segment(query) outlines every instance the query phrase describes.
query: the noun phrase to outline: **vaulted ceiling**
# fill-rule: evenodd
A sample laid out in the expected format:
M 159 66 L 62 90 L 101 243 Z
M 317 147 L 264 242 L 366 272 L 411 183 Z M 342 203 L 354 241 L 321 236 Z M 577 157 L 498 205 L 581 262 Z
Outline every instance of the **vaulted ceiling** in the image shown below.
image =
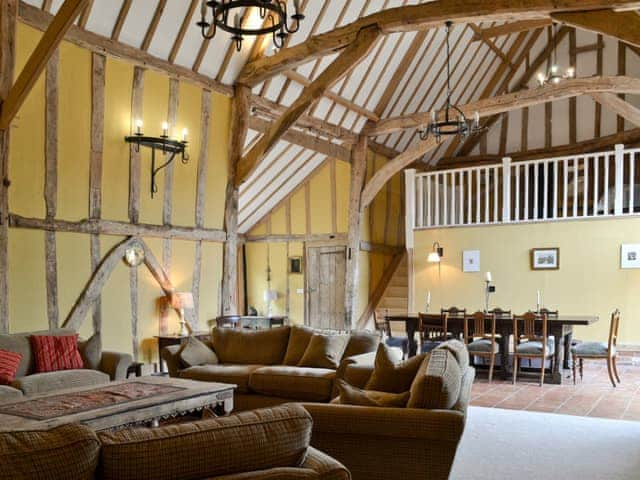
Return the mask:
M 445 28 L 433 28 L 428 30 L 390 33 L 379 38 L 370 52 L 353 70 L 335 84 L 270 152 L 240 187 L 239 228 L 243 233 L 249 230 L 318 168 L 328 156 L 349 161 L 349 150 L 367 122 L 441 107 L 445 100 Z M 531 20 L 511 28 L 513 20 L 499 22 L 458 24 L 452 29 L 451 42 L 453 101 L 461 104 L 534 85 L 536 72 L 546 69 L 554 34 L 558 31 L 558 61 L 567 65 L 574 63 L 580 76 L 624 73 L 640 77 L 640 64 L 637 48 L 625 52 L 625 71 L 621 73 L 617 42 L 586 31 L 553 30 L 549 21 Z M 227 34 L 221 31 L 209 42 L 203 40 L 195 24 L 199 16 L 199 0 L 94 0 L 77 22 L 81 28 L 147 52 L 151 55 L 199 73 L 227 86 L 233 85 L 245 65 L 252 59 L 275 54 L 270 38 L 248 39 L 237 53 Z M 506 154 L 511 152 L 552 146 L 616 132 L 619 128 L 614 114 L 603 113 L 602 125 L 595 127 L 593 121 L 581 122 L 574 128 L 567 116 L 569 100 L 564 107 L 558 107 L 550 145 L 544 133 L 544 106 L 532 110 L 526 121 L 520 113 L 505 117 L 491 129 L 483 141 L 461 145 L 455 141 L 443 144 L 420 161 L 434 165 L 439 159 L 459 154 L 486 153 Z M 338 55 L 332 54 L 303 64 L 253 87 L 253 109 L 246 146 L 248 150 L 276 118 L 298 98 L 305 86 L 317 78 Z M 299 32 L 290 37 L 288 46 L 294 46 L 315 35 L 327 32 L 363 17 L 389 8 L 431 2 L 414 0 L 303 0 L 301 4 L 306 17 Z M 415 129 L 375 137 L 372 149 L 390 158 L 406 150 L 418 137 Z M 64 0 L 25 0 L 29 5 L 55 13 Z M 580 99 L 580 111 L 594 114 L 597 107 L 591 98 Z M 262 22 L 256 12 L 247 11 L 242 22 L 256 24 Z

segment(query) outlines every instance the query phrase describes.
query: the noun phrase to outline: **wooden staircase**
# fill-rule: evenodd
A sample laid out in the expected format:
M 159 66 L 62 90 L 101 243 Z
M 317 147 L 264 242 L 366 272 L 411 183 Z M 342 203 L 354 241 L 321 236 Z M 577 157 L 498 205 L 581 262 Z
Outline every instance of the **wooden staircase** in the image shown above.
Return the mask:
M 379 312 L 393 314 L 406 314 L 408 311 L 408 269 L 407 256 L 404 255 L 387 286 L 378 304 L 375 309 Z

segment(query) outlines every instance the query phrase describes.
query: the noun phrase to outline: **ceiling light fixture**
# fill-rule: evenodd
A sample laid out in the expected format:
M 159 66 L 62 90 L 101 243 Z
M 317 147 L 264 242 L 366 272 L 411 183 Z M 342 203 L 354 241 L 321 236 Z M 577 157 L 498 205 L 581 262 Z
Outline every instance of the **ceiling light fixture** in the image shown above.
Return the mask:
M 201 20 L 195 24 L 201 28 L 202 38 L 211 39 L 216 35 L 217 27 L 234 35 L 230 38 L 236 43 L 237 52 L 241 50 L 244 36 L 258 36 L 272 33 L 273 37 L 273 44 L 278 48 L 282 48 L 287 37 L 299 30 L 301 22 L 305 17 L 300 11 L 300 0 L 294 0 L 294 13 L 289 21 L 286 1 L 274 0 L 202 0 L 201 7 Z M 252 8 L 258 9 L 260 18 L 264 24 L 258 27 L 247 27 L 242 24 L 243 13 Z M 207 18 L 208 8 L 213 12 L 211 22 Z
M 549 66 L 546 74 L 542 72 L 538 73 L 537 78 L 538 84 L 542 87 L 548 85 L 557 85 L 563 80 L 575 78 L 575 68 L 571 66 L 566 69 L 563 75 L 560 74 L 560 68 L 557 59 L 557 41 L 559 30 L 555 30 L 553 34 L 553 59 Z
M 439 144 L 444 136 L 458 136 L 462 139 L 466 139 L 470 135 L 478 133 L 483 130 L 480 125 L 480 116 L 479 112 L 475 112 L 473 121 L 468 120 L 460 108 L 452 104 L 451 97 L 451 73 L 450 62 L 451 58 L 450 47 L 450 33 L 453 23 L 449 20 L 446 24 L 447 84 L 446 103 L 443 115 L 435 109 L 432 113 L 431 123 L 423 130 L 419 131 L 420 139 L 426 141 L 432 134 Z M 439 120 L 442 115 L 444 120 Z

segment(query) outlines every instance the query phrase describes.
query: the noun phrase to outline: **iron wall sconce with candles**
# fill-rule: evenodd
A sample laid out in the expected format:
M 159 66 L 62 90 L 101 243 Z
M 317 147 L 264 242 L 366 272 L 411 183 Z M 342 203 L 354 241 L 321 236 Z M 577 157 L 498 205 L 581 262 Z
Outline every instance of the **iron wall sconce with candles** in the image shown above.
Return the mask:
M 169 127 L 166 121 L 162 126 L 162 135 L 158 137 L 145 136 L 142 130 L 143 123 L 139 120 L 136 123 L 136 131 L 134 135 L 125 137 L 126 142 L 134 144 L 136 153 L 140 151 L 140 146 L 151 148 L 152 152 L 151 157 L 151 183 L 150 187 L 151 199 L 158 190 L 155 179 L 157 174 L 172 163 L 177 155 L 181 154 L 181 162 L 186 165 L 189 161 L 189 156 L 186 150 L 188 143 L 187 138 L 188 132 L 186 128 L 183 131 L 183 136 L 182 140 L 174 140 L 169 138 Z M 160 150 L 163 155 L 169 155 L 168 159 L 160 165 L 156 166 L 156 150 Z

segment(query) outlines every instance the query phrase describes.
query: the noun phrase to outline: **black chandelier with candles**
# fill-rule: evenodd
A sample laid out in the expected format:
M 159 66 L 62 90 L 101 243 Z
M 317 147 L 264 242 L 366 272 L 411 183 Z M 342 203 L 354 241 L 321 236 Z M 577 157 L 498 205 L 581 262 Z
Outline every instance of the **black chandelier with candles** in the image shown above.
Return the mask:
M 480 116 L 478 112 L 475 112 L 473 120 L 468 120 L 460 108 L 453 104 L 451 100 L 451 88 L 450 83 L 451 79 L 450 58 L 450 31 L 453 23 L 449 20 L 446 24 L 447 81 L 446 102 L 444 110 L 444 120 L 439 120 L 441 112 L 435 109 L 432 112 L 432 116 L 430 124 L 423 130 L 419 132 L 420 139 L 424 141 L 433 136 L 439 144 L 442 140 L 442 136 L 458 136 L 464 140 L 469 136 L 480 132 L 483 130 L 480 124 Z
M 286 1 L 278 0 L 202 0 L 201 7 L 201 20 L 195 24 L 201 28 L 202 37 L 206 39 L 212 39 L 219 28 L 232 34 L 232 39 L 236 44 L 237 51 L 241 50 L 244 36 L 255 36 L 269 34 L 273 34 L 273 42 L 276 48 L 282 48 L 287 37 L 299 30 L 301 21 L 306 17 L 300 11 L 299 0 L 293 0 L 294 10 L 290 22 Z M 259 15 L 263 22 L 262 26 L 256 27 L 244 26 L 242 20 L 242 13 L 252 8 L 258 9 Z M 207 17 L 209 8 L 212 12 L 211 22 Z

